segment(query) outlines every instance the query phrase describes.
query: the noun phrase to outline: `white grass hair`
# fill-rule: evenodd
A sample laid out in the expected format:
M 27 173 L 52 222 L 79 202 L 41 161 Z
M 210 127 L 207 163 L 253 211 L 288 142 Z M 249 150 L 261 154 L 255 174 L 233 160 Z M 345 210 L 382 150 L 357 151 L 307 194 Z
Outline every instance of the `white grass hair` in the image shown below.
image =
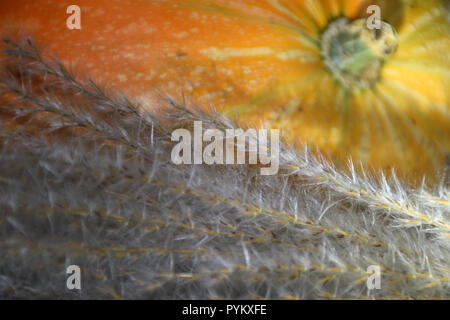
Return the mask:
M 166 99 L 168 114 L 151 115 L 143 112 L 129 100 L 101 89 L 92 81 L 77 80 L 60 62 L 43 60 L 32 40 L 15 41 L 7 40 L 5 50 L 8 60 L 0 81 L 0 143 L 0 298 L 6 298 L 133 299 L 137 298 L 160 299 L 331 299 L 449 299 L 450 269 L 450 211 L 448 181 L 444 178 L 434 186 L 409 187 L 394 177 L 377 179 L 366 174 L 358 174 L 351 163 L 349 172 L 337 169 L 326 160 L 315 157 L 307 150 L 299 153 L 296 148 L 281 147 L 279 173 L 274 176 L 260 176 L 260 165 L 174 165 L 170 160 L 170 133 L 176 128 L 192 129 L 193 120 L 203 120 L 203 129 L 235 127 L 231 121 L 214 112 L 191 111 L 171 99 Z M 79 265 L 82 271 L 81 290 L 65 290 L 68 265 Z M 381 268 L 381 288 L 369 290 L 366 284 L 371 264 Z M 21 125 L 8 125 L 14 120 Z

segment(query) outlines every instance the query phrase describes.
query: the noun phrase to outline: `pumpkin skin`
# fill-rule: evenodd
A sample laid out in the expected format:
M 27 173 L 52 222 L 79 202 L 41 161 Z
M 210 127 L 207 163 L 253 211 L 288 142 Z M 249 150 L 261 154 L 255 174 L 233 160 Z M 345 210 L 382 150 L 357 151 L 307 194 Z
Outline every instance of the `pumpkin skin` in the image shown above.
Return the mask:
M 387 173 L 392 169 L 409 180 L 421 180 L 423 173 L 434 179 L 447 165 L 446 155 L 450 150 L 450 113 L 448 89 L 450 85 L 450 25 L 448 8 L 443 0 L 420 1 L 408 0 L 384 1 L 343 0 L 339 1 L 265 0 L 240 1 L 236 0 L 100 1 L 78 1 L 82 14 L 82 30 L 69 30 L 65 27 L 67 2 L 50 0 L 43 3 L 20 1 L 2 4 L 0 8 L 1 34 L 6 35 L 19 31 L 30 35 L 68 63 L 79 62 L 79 68 L 93 77 L 140 99 L 147 109 L 156 109 L 159 104 L 154 91 L 180 98 L 184 96 L 205 108 L 213 107 L 230 117 L 251 125 L 280 128 L 284 137 L 290 142 L 306 143 L 340 164 L 344 164 L 349 157 L 369 168 L 381 169 Z M 339 17 L 345 17 L 350 21 L 366 17 L 366 9 L 371 3 L 381 6 L 382 19 L 394 27 L 398 35 L 398 46 L 395 52 L 383 61 L 376 81 L 367 88 L 344 87 L 327 66 L 321 51 L 321 39 L 328 26 Z

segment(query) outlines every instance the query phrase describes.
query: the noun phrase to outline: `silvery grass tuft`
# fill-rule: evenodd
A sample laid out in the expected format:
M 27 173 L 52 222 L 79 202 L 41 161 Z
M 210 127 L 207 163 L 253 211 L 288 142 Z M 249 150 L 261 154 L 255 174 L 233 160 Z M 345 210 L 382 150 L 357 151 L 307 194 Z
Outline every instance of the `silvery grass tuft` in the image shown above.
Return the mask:
M 178 128 L 192 129 L 193 121 L 202 120 L 204 130 L 234 128 L 234 124 L 217 113 L 206 113 L 166 99 L 167 114 L 147 114 L 125 97 L 103 90 L 92 81 L 78 79 L 58 61 L 45 61 L 31 40 L 15 41 L 7 40 L 5 46 L 7 58 L 0 83 L 1 146 L 0 155 L 0 298 L 77 298 L 222 299 L 330 299 L 449 299 L 450 268 L 450 212 L 448 182 L 446 175 L 435 186 L 408 187 L 396 178 L 375 178 L 367 174 L 357 174 L 351 163 L 349 172 L 338 170 L 325 160 L 312 156 L 309 152 L 281 146 L 279 173 L 274 176 L 259 175 L 260 165 L 176 165 L 169 161 L 172 147 L 171 132 Z M 66 267 L 77 264 L 81 269 L 81 290 L 69 290 L 66 286 Z M 379 266 L 381 273 L 380 289 L 368 289 L 369 266 Z

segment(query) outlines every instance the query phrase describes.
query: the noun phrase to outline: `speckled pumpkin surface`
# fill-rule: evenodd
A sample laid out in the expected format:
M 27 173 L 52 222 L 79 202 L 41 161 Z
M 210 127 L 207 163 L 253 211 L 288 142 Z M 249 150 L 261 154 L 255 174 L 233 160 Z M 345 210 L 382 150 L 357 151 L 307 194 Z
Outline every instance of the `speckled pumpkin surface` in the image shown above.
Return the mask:
M 299 0 L 261 0 L 105 1 L 78 1 L 82 14 L 82 30 L 68 30 L 65 26 L 67 1 L 8 1 L 0 6 L 1 34 L 9 34 L 18 30 L 33 35 L 36 41 L 68 63 L 78 62 L 78 68 L 90 74 L 93 78 L 119 88 L 141 100 L 147 108 L 158 108 L 155 92 L 179 97 L 184 96 L 205 108 L 212 106 L 230 117 L 252 125 L 281 128 L 283 136 L 291 142 L 306 143 L 341 165 L 351 156 L 355 162 L 362 162 L 366 168 L 380 168 L 388 172 L 392 169 L 412 180 L 420 180 L 424 173 L 432 177 L 440 176 L 447 165 L 450 146 L 450 113 L 448 88 L 450 83 L 450 27 L 448 2 L 440 0 L 417 1 L 409 0 L 378 1 L 330 0 L 315 1 Z M 379 32 L 366 29 L 367 7 L 372 4 L 380 5 L 383 24 Z

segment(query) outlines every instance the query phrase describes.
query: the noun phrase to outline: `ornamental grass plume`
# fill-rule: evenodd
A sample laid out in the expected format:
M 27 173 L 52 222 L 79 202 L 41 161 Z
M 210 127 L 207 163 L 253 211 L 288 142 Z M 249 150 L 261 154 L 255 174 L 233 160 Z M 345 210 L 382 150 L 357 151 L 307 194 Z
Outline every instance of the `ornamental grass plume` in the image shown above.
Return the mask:
M 27 0 L 2 1 L 0 8 L 0 38 L 18 34 L 32 35 L 36 42 L 49 49 L 66 65 L 78 62 L 77 72 L 88 73 L 99 83 L 107 82 L 151 111 L 161 106 L 155 94 L 156 90 L 182 101 L 180 92 L 205 109 L 210 104 L 223 115 L 253 127 L 261 125 L 282 130 L 282 136 L 290 143 L 300 142 L 328 159 L 340 170 L 345 170 L 349 156 L 357 163 L 389 174 L 394 167 L 398 178 L 420 186 L 422 176 L 426 175 L 428 181 L 440 179 L 441 173 L 449 163 L 450 145 L 450 71 L 450 9 L 448 0 L 148 0 L 77 0 L 76 4 L 62 0 L 31 1 Z M 70 7 L 78 7 L 74 14 Z
M 425 181 L 419 186 L 411 186 L 393 176 L 379 177 L 361 169 L 361 175 L 350 162 L 348 171 L 337 169 L 327 159 L 283 144 L 280 151 L 280 168 L 277 175 L 263 176 L 259 174 L 260 165 L 174 165 L 170 158 L 172 146 L 171 133 L 176 128 L 192 129 L 193 121 L 202 120 L 204 130 L 213 128 L 223 130 L 239 126 L 219 113 L 203 111 L 191 103 L 163 96 L 161 102 L 167 110 L 165 114 L 145 111 L 134 101 L 75 74 L 57 60 L 44 60 L 32 40 L 6 40 L 4 69 L 1 73 L 0 90 L 0 298 L 137 299 L 373 299 L 449 299 L 450 269 L 450 212 L 448 176 L 442 175 L 440 180 L 430 185 Z M 82 276 L 82 290 L 66 290 L 66 267 L 70 265 L 80 265 Z M 371 275 L 369 266 L 379 266 L 381 273 L 381 289 L 369 289 L 366 282 Z

